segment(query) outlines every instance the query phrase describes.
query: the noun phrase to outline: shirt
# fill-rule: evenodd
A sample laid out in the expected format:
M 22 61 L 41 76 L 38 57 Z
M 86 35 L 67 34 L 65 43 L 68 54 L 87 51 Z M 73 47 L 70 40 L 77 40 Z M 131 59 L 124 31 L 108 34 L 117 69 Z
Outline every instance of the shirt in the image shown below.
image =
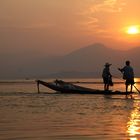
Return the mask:
M 105 67 L 103 70 L 102 76 L 103 78 L 107 78 L 112 75 L 110 73 L 109 67 Z
M 120 70 L 123 72 L 123 77 L 127 79 L 132 78 L 134 78 L 134 74 L 133 69 L 131 66 L 126 66 Z

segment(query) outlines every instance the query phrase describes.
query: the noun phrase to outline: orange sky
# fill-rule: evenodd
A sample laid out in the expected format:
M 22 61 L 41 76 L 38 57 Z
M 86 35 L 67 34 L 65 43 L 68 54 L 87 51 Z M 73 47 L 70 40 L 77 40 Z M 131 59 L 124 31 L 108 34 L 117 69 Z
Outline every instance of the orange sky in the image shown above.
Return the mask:
M 5 52 L 10 52 L 27 51 L 35 53 L 58 54 L 62 54 L 67 53 L 76 49 L 98 42 L 102 43 L 110 47 L 117 49 L 126 49 L 137 46 L 140 46 L 140 35 L 139 33 L 135 35 L 126 34 L 125 29 L 126 28 L 131 25 L 137 25 L 139 28 L 140 22 L 140 10 L 139 6 L 140 4 L 140 0 L 1 0 L 0 3 L 0 46 L 1 51 Z

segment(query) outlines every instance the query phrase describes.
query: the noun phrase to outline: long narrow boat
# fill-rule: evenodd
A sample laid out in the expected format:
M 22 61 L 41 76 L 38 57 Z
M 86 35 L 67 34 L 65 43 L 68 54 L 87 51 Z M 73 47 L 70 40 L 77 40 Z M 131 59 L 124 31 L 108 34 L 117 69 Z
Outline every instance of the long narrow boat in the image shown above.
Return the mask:
M 37 82 L 38 88 L 38 93 L 39 91 L 39 84 L 43 85 L 55 91 L 62 93 L 73 93 L 88 94 L 100 94 L 115 95 L 126 95 L 126 93 L 126 92 L 118 91 L 110 91 L 112 90 L 107 91 L 95 89 L 88 88 L 84 87 L 69 83 L 70 82 L 66 82 L 61 80 L 56 80 L 53 82 L 47 82 L 40 80 L 35 81 Z M 133 94 L 131 93 L 127 93 L 128 94 Z

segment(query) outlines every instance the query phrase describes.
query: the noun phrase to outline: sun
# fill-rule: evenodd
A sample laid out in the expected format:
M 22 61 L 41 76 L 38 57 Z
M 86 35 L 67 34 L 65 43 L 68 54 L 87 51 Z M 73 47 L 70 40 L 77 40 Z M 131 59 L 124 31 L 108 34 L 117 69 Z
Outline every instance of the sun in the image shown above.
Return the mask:
M 132 35 L 139 34 L 140 32 L 140 30 L 138 26 L 134 25 L 133 26 L 129 26 L 126 30 L 126 33 Z

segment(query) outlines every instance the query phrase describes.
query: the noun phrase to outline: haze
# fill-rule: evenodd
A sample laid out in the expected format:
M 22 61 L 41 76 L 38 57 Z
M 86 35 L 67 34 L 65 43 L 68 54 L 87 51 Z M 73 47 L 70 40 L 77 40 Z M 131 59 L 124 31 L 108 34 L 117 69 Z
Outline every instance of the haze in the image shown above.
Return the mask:
M 140 1 L 138 0 L 76 0 L 0 0 L 0 36 L 1 40 L 0 43 L 0 47 L 1 51 L 6 52 L 15 52 L 26 50 L 31 52 L 51 54 L 64 54 L 84 46 L 97 42 L 103 43 L 108 46 L 120 49 L 127 49 L 139 45 L 140 40 L 138 39 L 139 35 L 132 36 L 126 35 L 123 31 L 124 28 L 130 25 L 140 25 L 140 18 L 139 20 L 140 13 L 140 7 L 139 9 Z
M 21 66 L 23 61 L 25 64 L 29 61 L 34 60 L 34 65 L 38 63 L 40 58 L 42 59 L 46 56 L 53 56 L 64 55 L 76 50 L 87 46 L 91 44 L 97 43 L 101 43 L 108 47 L 115 49 L 126 50 L 135 47 L 139 46 L 140 42 L 139 38 L 140 34 L 138 31 L 140 23 L 140 7 L 139 9 L 140 1 L 138 0 L 74 0 L 0 0 L 0 61 L 3 73 L 9 69 L 14 67 L 23 71 L 23 68 L 16 63 L 15 61 L 19 62 Z M 136 34 L 128 34 L 125 30 L 132 26 L 137 27 L 137 31 Z M 30 65 L 31 68 L 32 61 Z

